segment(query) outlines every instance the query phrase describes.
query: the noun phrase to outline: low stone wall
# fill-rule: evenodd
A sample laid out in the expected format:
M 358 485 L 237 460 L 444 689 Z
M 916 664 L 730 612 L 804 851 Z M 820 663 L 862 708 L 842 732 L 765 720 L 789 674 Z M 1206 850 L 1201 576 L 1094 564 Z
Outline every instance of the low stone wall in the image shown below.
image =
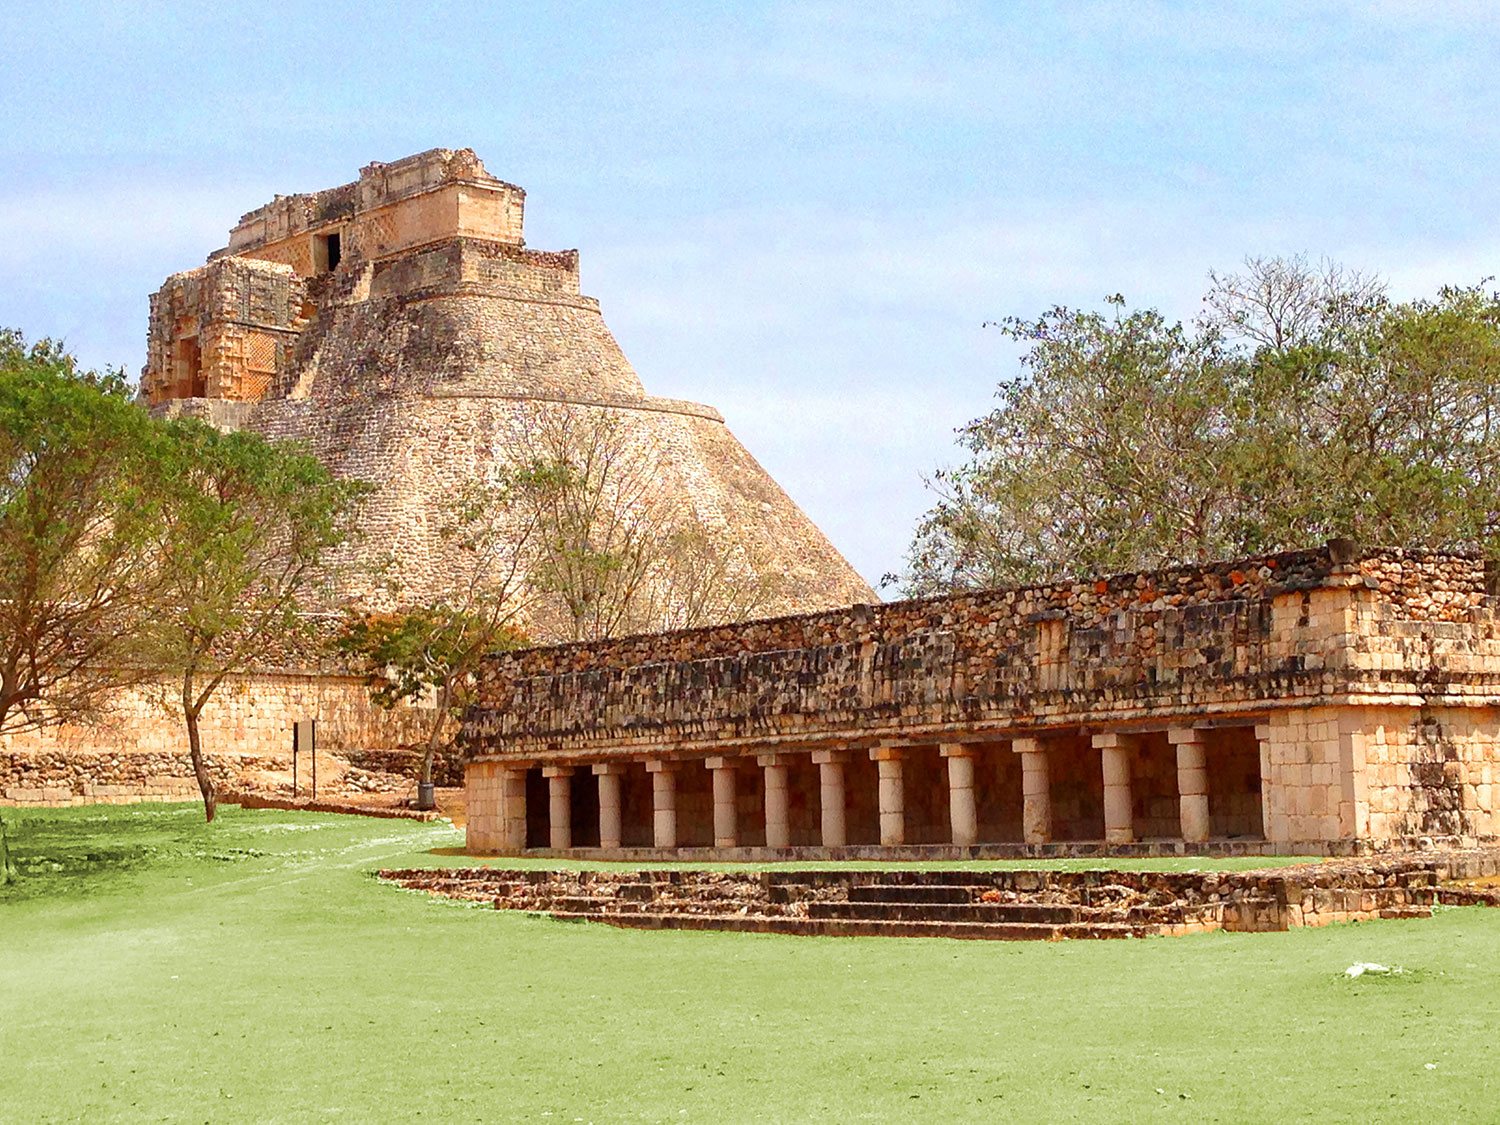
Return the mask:
M 400 749 L 425 739 L 431 711 L 417 708 L 380 709 L 371 702 L 363 679 L 354 676 L 290 672 L 243 675 L 226 680 L 202 714 L 202 738 L 210 771 L 221 786 L 238 789 L 277 789 L 289 782 L 292 769 L 292 725 L 302 719 L 316 719 L 320 765 L 326 779 L 350 773 L 353 790 L 384 791 L 400 784 L 388 767 L 412 757 Z M 96 725 L 49 728 L 0 738 L 0 804 L 52 805 L 197 799 L 183 721 L 171 707 L 166 686 L 122 692 Z M 306 785 L 312 762 L 304 755 L 300 764 Z
M 221 803 L 232 804 L 249 809 L 270 809 L 356 815 L 379 818 L 414 820 L 428 822 L 445 819 L 441 813 L 434 811 L 424 811 L 396 806 L 385 806 L 347 801 L 269 797 L 262 794 L 230 792 L 223 795 Z

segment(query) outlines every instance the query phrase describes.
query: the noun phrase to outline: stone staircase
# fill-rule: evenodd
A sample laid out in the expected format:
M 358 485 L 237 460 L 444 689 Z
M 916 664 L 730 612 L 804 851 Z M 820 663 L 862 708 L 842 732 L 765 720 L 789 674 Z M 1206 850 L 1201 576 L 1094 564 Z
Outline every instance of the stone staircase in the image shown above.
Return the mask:
M 1462 852 L 1405 854 L 1372 860 L 1339 860 L 1238 872 L 1008 869 L 990 870 L 837 869 L 753 872 L 642 870 L 545 871 L 481 867 L 384 871 L 380 877 L 408 888 L 571 921 L 591 921 L 635 929 L 719 930 L 831 936 L 938 937 L 999 940 L 1109 939 L 1177 935 L 1211 930 L 1270 931 L 1336 922 L 1428 917 L 1435 905 L 1500 905 L 1500 848 Z

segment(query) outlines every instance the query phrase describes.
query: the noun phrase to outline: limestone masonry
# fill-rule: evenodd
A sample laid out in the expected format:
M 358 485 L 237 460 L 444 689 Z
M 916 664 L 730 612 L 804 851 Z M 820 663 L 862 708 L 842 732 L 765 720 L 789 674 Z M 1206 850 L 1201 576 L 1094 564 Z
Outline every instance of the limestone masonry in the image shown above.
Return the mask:
M 529 848 L 656 854 L 684 849 L 803 849 L 837 856 L 926 844 L 958 852 L 1054 849 L 1069 841 L 1163 850 L 1208 846 L 1251 852 L 1358 852 L 1419 843 L 1475 844 L 1500 837 L 1500 641 L 1495 564 L 1465 555 L 1360 549 L 1337 540 L 1322 548 L 1223 564 L 887 604 L 651 636 L 524 651 L 493 658 L 464 729 L 470 849 L 514 853 Z
M 372 163 L 354 183 L 316 193 L 282 196 L 243 217 L 205 266 L 175 275 L 153 296 L 143 391 L 153 408 L 305 442 L 337 473 L 380 485 L 367 514 L 367 552 L 392 558 L 398 588 L 416 598 L 438 589 L 452 550 L 437 537 L 444 497 L 506 459 L 514 438 L 551 410 L 617 415 L 633 448 L 646 452 L 659 471 L 656 492 L 682 502 L 740 571 L 775 580 L 761 612 L 801 612 L 873 599 L 867 585 L 734 437 L 713 407 L 648 395 L 600 315 L 598 301 L 580 293 L 578 252 L 526 249 L 522 235 L 525 192 L 488 174 L 471 150 L 434 150 L 391 163 Z M 356 584 L 349 593 L 369 596 L 373 589 Z
M 505 462 L 516 438 L 553 412 L 617 418 L 636 460 L 656 467 L 652 491 L 688 511 L 713 539 L 730 574 L 757 578 L 761 612 L 790 614 L 874 599 L 866 584 L 733 436 L 713 407 L 648 395 L 603 321 L 597 301 L 580 293 L 578 253 L 529 250 L 522 239 L 525 192 L 488 174 L 472 151 L 431 150 L 396 162 L 369 164 L 355 182 L 316 193 L 282 196 L 243 217 L 204 266 L 174 275 L 152 297 L 143 393 L 153 410 L 305 442 L 335 473 L 379 486 L 367 508 L 361 562 L 391 561 L 387 578 L 352 578 L 341 593 L 363 602 L 412 598 L 442 590 L 454 550 L 439 537 L 444 500 L 460 485 Z M 307 662 L 303 666 L 261 670 L 227 684 L 205 714 L 205 742 L 222 781 L 277 792 L 289 789 L 292 722 L 319 718 L 320 744 L 355 791 L 405 780 L 373 765 L 379 752 L 421 741 L 430 712 L 407 707 L 388 714 L 373 707 L 361 679 Z M 0 802 L 58 804 L 196 796 L 180 720 L 151 691 L 122 694 L 101 725 L 0 737 Z

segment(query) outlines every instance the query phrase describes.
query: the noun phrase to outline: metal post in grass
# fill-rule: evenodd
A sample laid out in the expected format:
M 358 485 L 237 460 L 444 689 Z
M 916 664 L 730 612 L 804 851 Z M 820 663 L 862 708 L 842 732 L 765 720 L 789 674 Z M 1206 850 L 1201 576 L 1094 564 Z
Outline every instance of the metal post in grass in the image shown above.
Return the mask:
M 304 749 L 309 753 L 311 760 L 311 794 L 316 799 L 317 785 L 316 754 L 315 750 L 316 732 L 316 720 L 307 719 L 296 722 L 293 727 L 293 793 L 294 799 L 298 794 L 298 762 L 300 754 Z

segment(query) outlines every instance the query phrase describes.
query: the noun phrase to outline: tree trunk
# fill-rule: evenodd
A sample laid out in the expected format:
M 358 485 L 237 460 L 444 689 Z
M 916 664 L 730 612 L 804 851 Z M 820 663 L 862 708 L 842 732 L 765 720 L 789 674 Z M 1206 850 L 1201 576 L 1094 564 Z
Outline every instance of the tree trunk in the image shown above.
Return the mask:
M 211 823 L 216 815 L 217 801 L 215 786 L 202 755 L 199 725 L 201 706 L 193 700 L 191 674 L 184 676 L 183 687 L 183 709 L 188 736 L 191 760 L 204 804 L 206 821 Z
M 6 885 L 14 881 L 18 874 L 11 861 L 8 843 L 8 837 L 3 812 L 0 812 L 0 886 Z
M 423 800 L 431 790 L 434 758 L 441 739 L 442 729 L 445 722 L 451 693 L 446 686 L 440 690 L 437 702 L 437 713 L 430 731 L 426 747 L 424 751 L 419 779 L 417 808 L 425 811 L 435 806 L 435 801 L 430 804 Z

